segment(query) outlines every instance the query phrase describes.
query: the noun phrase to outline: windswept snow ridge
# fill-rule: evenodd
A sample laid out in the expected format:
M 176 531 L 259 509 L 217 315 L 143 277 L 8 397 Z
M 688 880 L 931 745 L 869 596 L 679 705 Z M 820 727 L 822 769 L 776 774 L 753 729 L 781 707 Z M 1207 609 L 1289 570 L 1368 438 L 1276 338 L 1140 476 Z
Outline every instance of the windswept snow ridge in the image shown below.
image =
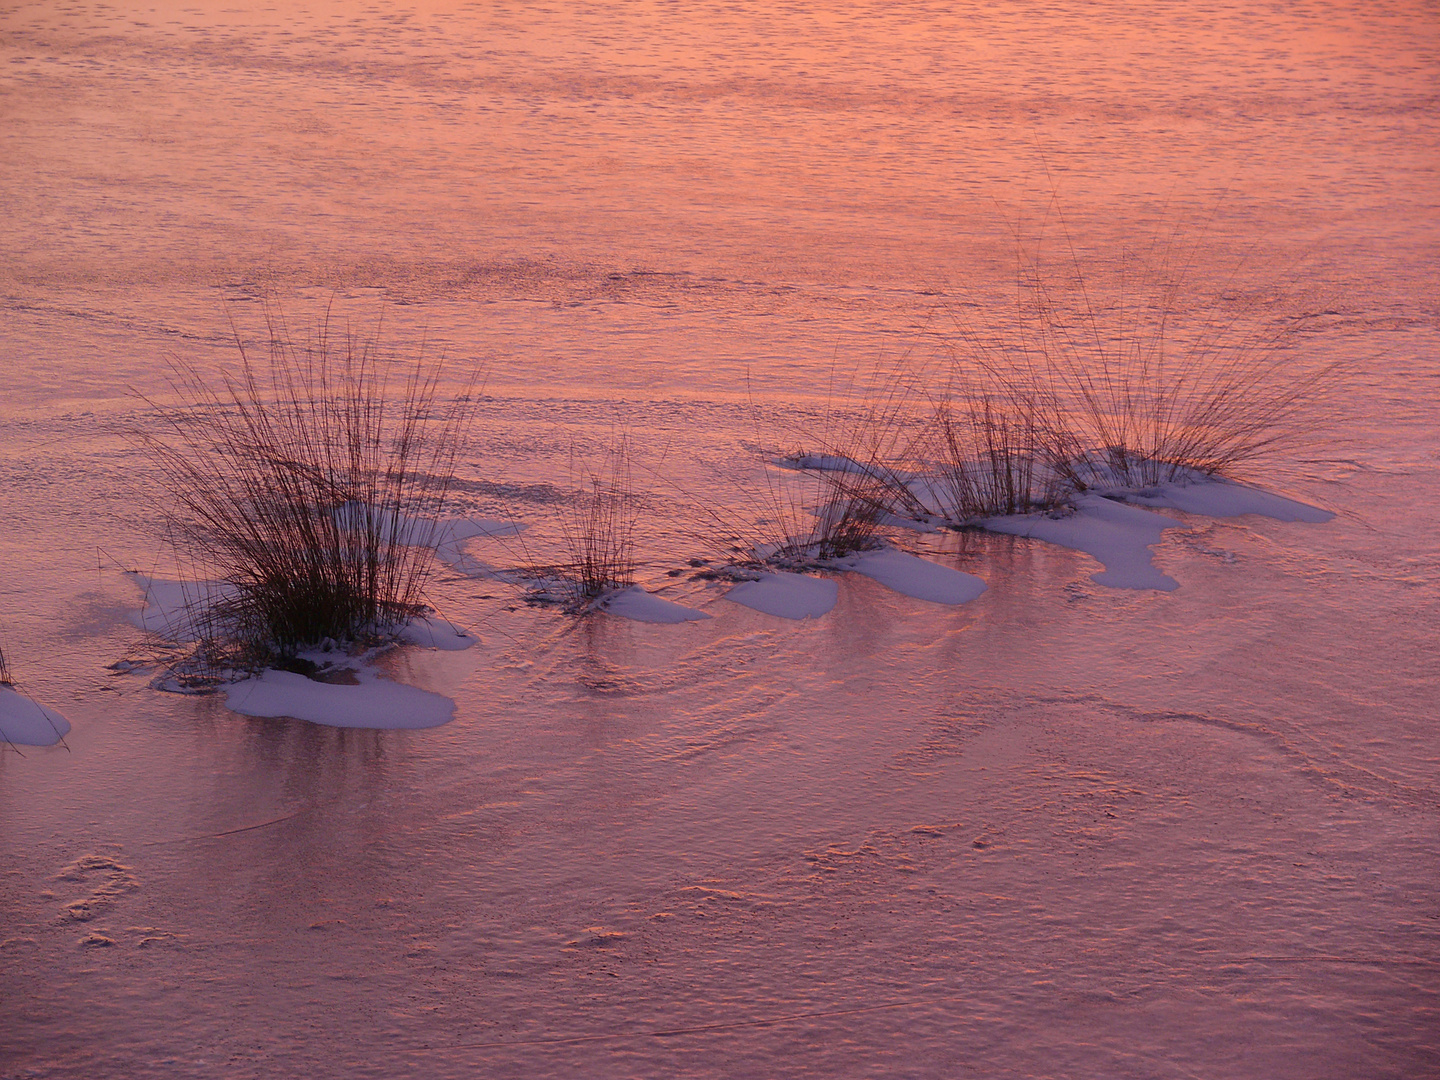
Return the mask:
M 947 605 L 958 605 L 974 600 L 988 589 L 986 583 L 980 578 L 894 548 L 886 548 L 873 552 L 867 552 L 843 561 L 842 566 L 875 580 L 888 588 L 914 598 Z
M 1172 482 L 1145 489 L 1117 493 L 1127 501 L 1146 506 L 1175 509 L 1187 513 L 1217 517 L 1233 517 L 1248 514 L 1256 514 L 1287 522 L 1325 523 L 1335 516 L 1332 512 L 1240 483 L 1204 477 L 1186 482 Z
M 477 636 L 445 620 L 435 616 L 428 617 L 416 616 L 399 632 L 400 639 L 409 644 L 431 647 L 443 651 L 457 651 L 469 648 L 479 642 Z

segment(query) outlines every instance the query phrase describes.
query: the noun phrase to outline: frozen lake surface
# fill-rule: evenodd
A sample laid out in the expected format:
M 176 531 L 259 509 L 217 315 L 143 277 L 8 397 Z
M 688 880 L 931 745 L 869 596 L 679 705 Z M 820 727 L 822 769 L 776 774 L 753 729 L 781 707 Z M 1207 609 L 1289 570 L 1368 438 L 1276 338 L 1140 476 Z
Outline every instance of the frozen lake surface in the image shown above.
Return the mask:
M 0 645 L 20 691 L 70 723 L 63 745 L 0 747 L 0 1076 L 794 1076 L 1415 1077 L 1440 1074 L 1440 649 L 1440 280 L 1438 20 L 1432 5 L 885 5 L 308 5 L 300 12 L 202 1 L 144 6 L 17 4 L 0 13 L 0 560 Z M 748 589 L 753 607 L 689 565 L 724 546 L 716 522 L 763 530 L 772 465 L 854 400 L 847 374 L 881 364 L 942 365 L 962 326 L 1004 336 L 1015 315 L 1016 238 L 1034 242 L 1041 230 L 1102 272 L 1179 226 L 1194 282 L 1240 290 L 1279 283 L 1313 320 L 1288 343 L 1298 362 L 1346 364 L 1343 391 L 1317 442 L 1250 478 L 1334 518 L 1289 521 L 1156 500 L 1150 588 L 1110 588 L 1095 557 L 1036 538 L 975 532 L 902 535 L 943 577 L 891 553 L 853 571 Z M 172 577 L 154 466 L 133 443 L 175 407 L 166 357 L 218 374 L 260 333 L 266 300 L 303 328 L 328 304 L 404 354 L 445 355 L 457 386 L 483 364 L 485 393 L 459 473 L 457 512 L 482 523 L 445 550 L 431 593 L 439 618 L 479 637 L 471 649 L 405 647 L 380 658 L 381 675 L 454 702 L 454 719 L 424 729 L 375 731 L 237 714 L 224 697 L 167 695 L 109 666 L 137 651 L 139 596 L 126 572 Z M 640 593 L 582 617 L 523 603 L 523 589 L 486 571 L 552 544 L 575 462 L 625 437 L 642 494 Z

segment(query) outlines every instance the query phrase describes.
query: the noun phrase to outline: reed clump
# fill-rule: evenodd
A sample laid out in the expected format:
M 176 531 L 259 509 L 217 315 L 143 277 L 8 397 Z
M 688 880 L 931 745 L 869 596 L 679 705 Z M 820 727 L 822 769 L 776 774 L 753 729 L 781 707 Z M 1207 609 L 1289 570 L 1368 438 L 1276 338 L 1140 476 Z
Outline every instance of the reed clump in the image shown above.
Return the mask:
M 2 648 L 0 648 L 0 686 L 4 686 L 9 687 L 13 686 L 13 680 Z
M 1106 284 L 1104 272 L 1085 268 L 1073 247 L 1059 270 L 1037 259 L 1021 261 L 1016 306 L 983 332 L 957 319 L 958 333 L 949 343 L 954 384 L 934 408 L 933 433 L 922 445 L 937 476 L 945 516 L 954 522 L 1059 507 L 1085 491 L 1122 492 L 1206 478 L 1245 479 L 1259 463 L 1305 443 L 1323 429 L 1324 410 L 1342 365 L 1309 362 L 1296 348 L 1301 334 L 1321 312 L 1296 311 L 1285 290 L 1240 282 L 1237 269 L 1213 292 L 1191 286 L 1189 278 L 1195 255 L 1176 256 L 1171 241 L 1154 260 L 1121 255 L 1118 275 Z
M 200 668 L 256 667 L 326 642 L 372 644 L 390 639 L 421 610 L 440 518 L 448 502 L 457 456 L 472 418 L 469 392 L 444 407 L 439 401 L 440 363 L 393 363 L 379 355 L 375 339 L 332 331 L 328 314 L 304 341 L 294 341 L 276 312 L 268 312 L 268 352 L 256 359 L 236 332 L 240 368 L 211 383 L 193 366 L 174 361 L 171 385 L 181 403 L 178 409 L 157 409 L 166 420 L 165 433 L 138 436 L 162 474 L 168 538 L 198 586 L 183 635 L 199 643 L 191 657 Z
M 576 481 L 573 495 L 561 518 L 561 531 L 567 560 L 555 568 L 569 603 L 580 609 L 609 592 L 634 585 L 636 568 L 635 533 L 641 503 L 634 488 L 628 440 L 623 439 L 605 452 L 602 465 L 596 470 L 572 458 L 571 472 Z
M 911 372 L 902 364 L 839 378 L 832 370 L 826 401 L 810 421 L 792 421 L 785 438 L 801 448 L 784 454 L 763 453 L 764 489 L 751 495 L 757 521 L 750 537 L 733 545 L 729 560 L 738 566 L 812 569 L 882 545 L 887 526 L 924 510 L 908 487 L 909 446 L 916 436 L 912 406 L 915 390 Z

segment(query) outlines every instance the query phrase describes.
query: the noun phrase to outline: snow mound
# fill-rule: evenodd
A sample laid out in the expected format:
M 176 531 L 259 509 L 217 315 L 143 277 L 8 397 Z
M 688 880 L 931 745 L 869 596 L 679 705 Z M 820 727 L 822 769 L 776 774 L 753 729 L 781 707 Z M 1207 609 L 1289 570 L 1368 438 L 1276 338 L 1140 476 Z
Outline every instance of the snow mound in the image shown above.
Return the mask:
M 711 618 L 709 614 L 668 600 L 650 593 L 639 586 L 635 586 L 609 594 L 596 604 L 597 608 L 610 614 L 642 622 L 668 624 L 705 620 Z
M 354 670 L 356 683 L 352 685 L 316 681 L 300 674 L 270 669 L 229 686 L 225 691 L 227 706 L 233 711 L 251 717 L 287 717 L 335 727 L 382 729 L 419 729 L 440 726 L 453 718 L 455 707 L 453 700 L 432 692 L 386 680 L 364 666 Z
M 974 600 L 988 589 L 986 583 L 979 577 L 950 568 L 894 548 L 886 548 L 878 551 L 868 552 L 845 560 L 841 565 L 848 569 L 866 576 L 895 591 L 914 598 L 941 604 L 956 605 Z
M 838 585 L 831 579 L 791 573 L 765 573 L 757 580 L 741 582 L 725 594 L 724 598 L 767 614 L 790 619 L 818 618 L 832 610 L 838 598 Z
M 1085 495 L 1077 499 L 1074 513 L 1058 517 L 1045 514 L 1017 515 L 985 519 L 982 526 L 994 532 L 1039 539 L 1090 554 L 1105 566 L 1105 571 L 1090 575 L 1098 584 L 1118 588 L 1174 591 L 1179 583 L 1153 566 L 1151 546 L 1159 541 L 1164 530 L 1179 524 L 1175 519 L 1097 495 Z
M 48 746 L 57 743 L 71 730 L 71 725 L 60 713 L 39 704 L 8 685 L 0 684 L 0 741 L 7 741 L 15 745 Z
M 1240 483 L 1212 478 L 1204 478 L 1181 482 L 1171 482 L 1140 490 L 1120 493 L 1127 501 L 1146 506 L 1169 508 L 1187 513 L 1217 517 L 1232 517 L 1248 514 L 1256 514 L 1287 522 L 1325 523 L 1335 516 L 1332 512 Z

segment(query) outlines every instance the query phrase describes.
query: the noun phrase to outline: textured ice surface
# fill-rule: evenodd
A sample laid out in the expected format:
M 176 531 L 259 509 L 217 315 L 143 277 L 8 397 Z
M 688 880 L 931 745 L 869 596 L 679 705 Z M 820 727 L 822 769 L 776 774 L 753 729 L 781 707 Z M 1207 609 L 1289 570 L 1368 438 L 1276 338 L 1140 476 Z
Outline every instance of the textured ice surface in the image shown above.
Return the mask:
M 439 559 L 457 571 L 472 576 L 481 576 L 490 568 L 467 554 L 464 545 L 465 541 L 476 537 L 489 538 L 504 538 L 516 536 L 526 528 L 522 523 L 487 519 L 453 518 L 441 522 L 434 537 L 434 546 Z
M 1150 4 L 577 4 L 251 5 L 193 0 L 182 5 L 9 4 L 0 41 L 5 80 L 0 229 L 0 487 L 4 646 L 25 658 L 26 691 L 73 721 L 67 747 L 0 751 L 0 1075 L 41 1079 L 516 1078 L 1084 1077 L 1327 1080 L 1440 1076 L 1440 816 L 1435 508 L 1440 502 L 1435 166 L 1440 138 L 1434 5 Z M 1184 587 L 1166 594 L 1099 588 L 1087 554 L 986 531 L 906 537 L 928 559 L 983 575 L 989 591 L 958 608 L 919 602 L 842 572 L 831 615 L 795 622 L 716 602 L 724 585 L 663 576 L 746 532 L 780 453 L 837 445 L 782 437 L 831 417 L 835 369 L 885 356 L 948 373 L 964 338 L 1015 345 L 1017 250 L 1045 233 L 1054 281 L 1069 274 L 1059 210 L 1086 272 L 1179 237 L 1170 262 L 1218 284 L 1265 237 L 1236 292 L 1268 298 L 1288 279 L 1333 301 L 1284 361 L 1351 364 L 1343 439 L 1256 477 L 1341 514 L 1327 526 L 1202 515 L 1165 534 L 1157 562 Z M 643 585 L 717 616 L 676 629 L 526 606 L 504 580 L 436 573 L 437 607 L 484 637 L 481 649 L 391 649 L 386 674 L 456 700 L 455 720 L 424 731 L 377 731 L 235 716 L 220 697 L 176 698 L 105 670 L 135 642 L 129 587 L 95 571 L 95 553 L 148 569 L 164 536 L 154 473 L 126 433 L 163 431 L 171 394 L 159 358 L 178 353 L 212 379 L 237 370 L 230 318 L 263 357 L 267 295 L 302 333 L 317 309 L 363 329 L 384 304 L 383 344 L 452 360 L 451 397 L 488 367 L 455 513 L 551 525 L 571 462 L 624 429 L 649 506 L 637 527 Z M 1229 305 L 1194 308 L 1182 282 L 1174 326 L 1225 326 Z M 463 546 L 483 560 L 505 542 L 475 537 Z
M 7 741 L 16 745 L 49 746 L 59 742 L 70 730 L 70 723 L 57 711 L 42 705 L 9 686 L 0 684 L 0 742 Z

